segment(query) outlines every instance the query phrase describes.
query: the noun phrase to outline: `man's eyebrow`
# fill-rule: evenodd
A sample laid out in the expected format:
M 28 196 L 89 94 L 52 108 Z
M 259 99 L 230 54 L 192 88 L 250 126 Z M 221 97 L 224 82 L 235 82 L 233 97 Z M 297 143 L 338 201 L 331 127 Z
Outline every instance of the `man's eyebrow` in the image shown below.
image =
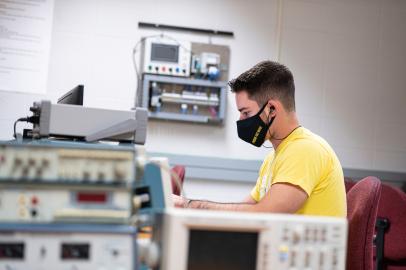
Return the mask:
M 248 107 L 241 107 L 243 108 L 239 108 L 238 111 L 240 112 L 244 110 L 248 109 Z

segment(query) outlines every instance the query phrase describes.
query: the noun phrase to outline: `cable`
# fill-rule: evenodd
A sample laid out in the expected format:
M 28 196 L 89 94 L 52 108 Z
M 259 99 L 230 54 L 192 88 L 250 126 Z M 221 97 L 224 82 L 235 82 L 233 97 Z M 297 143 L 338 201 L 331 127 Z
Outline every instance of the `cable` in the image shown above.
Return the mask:
M 268 127 L 267 133 L 269 134 L 270 138 L 271 139 L 275 140 L 279 140 L 281 141 L 285 139 L 290 135 L 297 129 L 302 126 L 300 125 L 299 125 L 296 127 L 285 136 L 281 138 L 277 138 L 272 136 L 271 132 L 270 134 L 270 130 Z M 262 145 L 264 148 L 274 148 L 273 146 L 269 147 Z M 270 112 L 267 117 L 267 121 L 269 124 L 269 120 Z
M 28 117 L 23 117 L 18 119 L 14 122 L 13 135 L 14 138 L 17 139 L 16 126 L 18 122 L 22 122 L 37 123 L 39 122 L 39 117 L 37 116 L 29 116 L 31 117 L 26 116 Z
M 14 123 L 13 136 L 16 140 L 17 139 L 16 130 L 16 124 L 19 122 L 25 121 L 28 119 L 26 118 L 21 118 L 17 119 Z
M 262 145 L 262 147 L 270 149 L 275 148 L 272 146 L 268 146 Z
M 269 129 L 271 128 L 269 127 L 268 127 L 267 132 L 269 135 L 271 139 L 272 137 L 272 136 Z M 262 145 L 262 147 L 267 148 L 269 149 L 274 148 L 273 145 L 269 147 L 264 145 Z M 270 112 L 267 117 L 267 121 L 269 124 L 269 117 L 271 112 Z
M 299 125 L 296 127 L 284 137 L 282 138 L 274 138 L 274 137 L 271 139 L 278 140 L 284 140 L 285 139 L 290 135 L 297 129 L 302 126 L 300 125 Z
M 135 107 L 142 106 L 141 101 L 142 95 L 142 91 L 140 91 L 141 87 L 141 79 L 142 81 L 141 75 L 138 70 L 138 69 L 135 57 L 136 57 L 137 50 L 138 46 L 142 43 L 148 38 L 156 37 L 160 35 L 149 35 L 151 36 L 142 37 L 135 45 L 132 50 L 132 60 L 135 72 L 136 78 L 136 82 L 137 84 L 135 102 Z
M 138 106 L 138 98 L 140 95 L 140 91 L 139 93 L 140 87 L 140 83 L 142 79 L 141 75 L 138 69 L 137 64 L 135 57 L 137 53 L 138 48 L 145 40 L 149 38 L 160 37 L 164 37 L 171 40 L 176 42 L 177 46 L 178 45 L 186 51 L 193 55 L 193 51 L 187 48 L 180 43 L 177 39 L 163 33 L 159 35 L 153 35 L 142 37 L 134 46 L 132 52 L 132 60 L 135 72 L 135 74 L 137 82 L 137 92 L 135 96 L 135 106 Z
M 273 136 L 269 133 L 270 137 L 271 135 L 271 139 L 275 140 L 279 140 L 281 141 L 285 139 L 289 136 L 297 129 L 302 126 L 300 125 L 299 125 L 296 127 L 290 132 L 285 136 L 282 138 L 278 138 L 272 137 Z M 263 145 L 263 147 L 268 148 L 275 148 L 272 146 L 273 147 L 268 147 Z M 267 131 L 269 132 L 269 130 Z
M 135 45 L 133 48 L 132 53 L 132 60 L 135 72 L 137 84 L 136 95 L 135 106 L 142 106 L 141 101 L 142 96 L 141 85 L 140 86 L 142 78 L 140 73 L 139 73 L 135 57 L 136 57 L 137 50 L 139 45 L 143 43 L 146 39 L 156 37 L 162 36 L 160 35 L 149 35 L 151 36 L 146 36 L 141 38 Z

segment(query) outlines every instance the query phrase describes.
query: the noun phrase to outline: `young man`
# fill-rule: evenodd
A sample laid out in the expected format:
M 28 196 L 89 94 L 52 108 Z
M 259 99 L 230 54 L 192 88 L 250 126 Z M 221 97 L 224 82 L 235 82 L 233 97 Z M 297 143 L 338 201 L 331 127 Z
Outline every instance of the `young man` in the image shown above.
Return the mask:
M 318 215 L 346 217 L 346 198 L 342 168 L 336 154 L 326 141 L 300 125 L 296 115 L 294 94 L 295 90 L 293 75 L 288 68 L 278 63 L 270 61 L 263 61 L 242 74 L 237 78 L 229 82 L 231 89 L 235 94 L 237 107 L 240 113 L 240 119 L 237 123 L 238 136 L 243 140 L 259 148 L 267 140 L 272 143 L 274 150 L 265 159 L 260 169 L 257 182 L 250 195 L 241 203 L 220 203 L 198 200 L 191 200 L 174 195 L 173 199 L 177 207 L 224 210 L 262 212 L 273 213 L 293 213 L 309 215 Z

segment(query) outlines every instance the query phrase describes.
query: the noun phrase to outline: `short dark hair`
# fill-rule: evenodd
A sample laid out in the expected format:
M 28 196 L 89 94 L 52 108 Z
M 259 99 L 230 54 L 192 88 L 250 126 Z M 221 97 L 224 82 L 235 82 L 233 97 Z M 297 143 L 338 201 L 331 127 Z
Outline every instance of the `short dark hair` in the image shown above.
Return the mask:
M 271 61 L 262 61 L 240 75 L 237 78 L 232 80 L 228 83 L 232 92 L 237 93 L 243 91 L 247 92 L 249 98 L 257 102 L 259 106 L 263 106 L 268 99 L 275 98 L 279 100 L 287 111 L 295 111 L 295 88 L 293 76 L 290 70 L 285 66 L 279 63 Z

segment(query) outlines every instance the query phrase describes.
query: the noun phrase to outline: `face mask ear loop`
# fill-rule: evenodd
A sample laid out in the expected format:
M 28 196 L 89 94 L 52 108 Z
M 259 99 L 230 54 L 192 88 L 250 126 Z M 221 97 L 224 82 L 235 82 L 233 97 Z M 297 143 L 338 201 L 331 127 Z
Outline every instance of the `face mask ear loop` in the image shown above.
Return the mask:
M 270 117 L 271 112 L 270 111 L 267 117 L 267 123 L 268 127 L 267 132 L 268 133 L 270 137 L 272 137 L 270 133 L 270 132 L 269 128 L 273 121 L 273 119 L 271 119 L 271 123 L 269 119 Z M 273 146 L 267 147 L 269 146 L 261 145 L 265 148 L 273 148 Z
M 267 104 L 263 104 L 265 105 L 260 109 L 256 115 L 260 116 L 260 115 L 264 110 Z

